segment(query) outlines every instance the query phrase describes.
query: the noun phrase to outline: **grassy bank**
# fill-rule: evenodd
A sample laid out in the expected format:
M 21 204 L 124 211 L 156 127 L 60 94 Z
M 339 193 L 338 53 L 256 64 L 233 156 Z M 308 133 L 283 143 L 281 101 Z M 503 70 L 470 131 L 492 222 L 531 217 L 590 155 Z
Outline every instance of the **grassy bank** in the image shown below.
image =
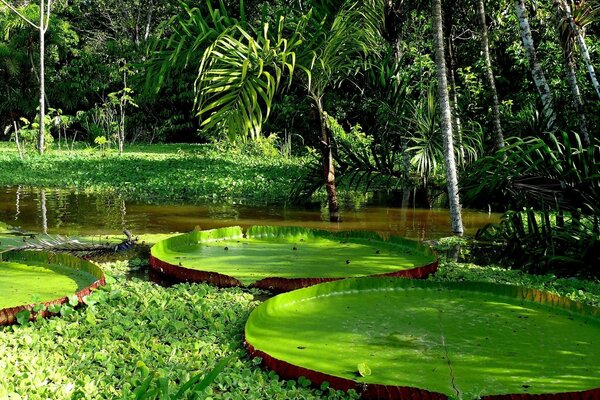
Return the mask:
M 243 328 L 248 315 L 259 303 L 255 296 L 261 292 L 236 289 L 220 289 L 204 284 L 180 284 L 166 289 L 145 281 L 126 279 L 126 275 L 140 260 L 105 263 L 102 267 L 112 275 L 108 287 L 97 293 L 88 305 L 76 310 L 69 310 L 64 317 L 37 321 L 26 325 L 0 328 L 0 398 L 57 399 L 79 399 L 135 398 L 134 391 L 141 386 L 146 374 L 153 376 L 151 388 L 169 381 L 168 390 L 172 394 L 194 375 L 210 371 L 220 359 L 229 358 L 227 366 L 210 388 L 192 398 L 221 399 L 281 399 L 356 398 L 355 393 L 337 392 L 325 387 L 318 389 L 309 388 L 306 381 L 282 381 L 274 373 L 258 368 L 258 360 L 249 358 L 243 347 Z M 441 268 L 431 279 L 441 281 L 456 281 L 471 280 L 522 285 L 545 290 L 593 305 L 600 305 L 600 283 L 573 279 L 558 279 L 552 276 L 533 276 L 517 271 L 452 262 L 442 259 Z
M 292 185 L 306 173 L 303 160 L 296 158 L 287 158 L 277 155 L 269 157 L 238 151 L 221 151 L 213 145 L 142 145 L 128 147 L 121 158 L 113 151 L 103 151 L 93 148 L 81 148 L 70 151 L 59 151 L 55 149 L 40 157 L 30 152 L 24 161 L 20 160 L 13 143 L 0 142 L 0 186 L 13 186 L 17 185 L 52 188 L 73 188 L 95 192 L 117 192 L 127 199 L 145 201 L 200 201 L 210 199 L 243 201 L 256 204 L 285 202 Z

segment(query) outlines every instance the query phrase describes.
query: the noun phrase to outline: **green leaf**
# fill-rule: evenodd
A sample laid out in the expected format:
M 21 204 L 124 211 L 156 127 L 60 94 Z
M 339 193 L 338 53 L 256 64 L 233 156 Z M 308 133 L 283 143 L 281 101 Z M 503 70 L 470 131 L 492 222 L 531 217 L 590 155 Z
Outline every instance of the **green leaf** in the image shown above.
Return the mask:
M 368 376 L 370 376 L 372 372 L 369 366 L 365 363 L 359 363 L 357 366 L 357 370 L 359 375 L 363 377 Z
M 20 311 L 16 314 L 17 323 L 21 325 L 27 324 L 31 317 L 31 314 L 29 310 L 25 309 Z

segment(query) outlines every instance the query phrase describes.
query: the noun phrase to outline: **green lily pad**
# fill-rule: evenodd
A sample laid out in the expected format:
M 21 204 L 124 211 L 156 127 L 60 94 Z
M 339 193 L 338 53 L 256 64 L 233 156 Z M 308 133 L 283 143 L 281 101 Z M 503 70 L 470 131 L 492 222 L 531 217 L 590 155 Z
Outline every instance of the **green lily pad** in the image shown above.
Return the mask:
M 249 285 L 283 291 L 328 280 L 369 275 L 394 274 L 411 277 L 422 277 L 434 271 L 437 266 L 436 256 L 429 248 L 412 241 L 399 238 L 385 238 L 372 232 L 331 232 L 292 227 L 266 227 L 254 226 L 244 233 L 240 227 L 236 227 L 194 232 L 169 238 L 158 243 L 151 249 L 151 264 L 153 268 L 182 279 L 191 280 L 205 280 L 226 286 Z
M 57 254 L 42 252 L 25 251 L 21 252 L 7 252 L 0 254 L 0 318 L 0 326 L 16 322 L 16 317 L 19 312 L 26 310 L 47 315 L 46 307 L 40 307 L 40 304 L 49 305 L 53 303 L 69 302 L 75 305 L 83 295 L 89 294 L 92 286 L 96 287 L 104 282 L 104 276 L 99 267 L 87 261 L 65 254 Z
M 600 394 L 600 309 L 590 307 L 550 294 L 518 287 L 479 283 L 450 283 L 384 278 L 358 278 L 322 284 L 277 296 L 266 301 L 251 313 L 245 329 L 247 346 L 251 353 L 284 378 L 294 378 L 296 374 L 305 376 L 318 386 L 325 380 L 338 389 L 366 390 L 365 397 L 411 398 L 414 394 L 426 392 L 430 398 L 473 398 L 511 394 L 544 394 L 589 391 Z M 413 394 L 399 394 L 407 388 L 414 388 Z

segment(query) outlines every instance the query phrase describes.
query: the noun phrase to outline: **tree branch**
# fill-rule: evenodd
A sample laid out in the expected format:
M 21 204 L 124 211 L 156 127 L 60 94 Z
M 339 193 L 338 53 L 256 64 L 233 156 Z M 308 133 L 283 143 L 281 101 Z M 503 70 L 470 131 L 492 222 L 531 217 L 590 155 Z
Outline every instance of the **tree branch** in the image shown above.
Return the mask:
M 6 6 L 12 11 L 16 14 L 26 22 L 37 29 L 40 29 L 40 27 L 35 24 L 22 14 L 14 7 L 6 1 L 4 0 L 0 0 L 0 2 Z

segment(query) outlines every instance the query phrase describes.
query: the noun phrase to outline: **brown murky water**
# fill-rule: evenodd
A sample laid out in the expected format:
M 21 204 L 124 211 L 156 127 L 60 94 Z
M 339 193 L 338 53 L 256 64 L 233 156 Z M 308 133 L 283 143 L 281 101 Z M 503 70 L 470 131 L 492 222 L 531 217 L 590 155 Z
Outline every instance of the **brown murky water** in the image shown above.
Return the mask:
M 342 211 L 343 223 L 330 223 L 327 219 L 327 210 L 319 207 L 307 208 L 271 206 L 257 207 L 234 204 L 213 203 L 195 204 L 147 204 L 125 201 L 113 195 L 93 195 L 79 192 L 51 189 L 12 188 L 0 188 L 0 221 L 30 231 L 75 235 L 80 234 L 101 234 L 120 233 L 122 229 L 129 228 L 134 234 L 153 233 L 186 232 L 198 227 L 205 229 L 236 225 L 245 227 L 253 225 L 290 225 L 332 230 L 370 230 L 423 240 L 451 235 L 448 210 L 384 205 L 374 196 L 347 202 Z M 463 216 L 466 234 L 474 234 L 481 226 L 499 221 L 499 214 L 464 209 Z M 386 199 L 383 203 L 394 204 L 394 200 Z

